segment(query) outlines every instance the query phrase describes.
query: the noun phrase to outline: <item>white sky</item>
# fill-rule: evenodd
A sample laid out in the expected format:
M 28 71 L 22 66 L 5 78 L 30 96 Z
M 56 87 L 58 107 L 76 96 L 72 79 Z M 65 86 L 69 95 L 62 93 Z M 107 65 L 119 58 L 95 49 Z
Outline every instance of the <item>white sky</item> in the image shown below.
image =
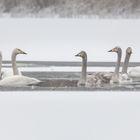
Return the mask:
M 116 61 L 116 57 L 115 54 L 109 53 L 107 51 L 116 46 L 122 47 L 124 56 L 126 47 L 133 47 L 133 52 L 134 52 L 132 56 L 131 61 L 140 61 L 140 57 L 139 55 L 140 49 L 139 44 L 140 46 L 140 20 L 103 20 L 95 19 L 97 20 L 87 19 L 35 19 L 31 18 L 13 19 L 4 18 L 0 20 L 0 49 L 3 53 L 4 60 L 10 60 L 11 54 L 12 49 L 16 47 L 21 48 L 29 54 L 26 56 L 19 56 L 17 60 L 40 60 L 49 61 L 53 60 L 62 61 L 82 61 L 79 59 L 74 57 L 75 54 L 84 49 L 87 52 L 89 61 Z

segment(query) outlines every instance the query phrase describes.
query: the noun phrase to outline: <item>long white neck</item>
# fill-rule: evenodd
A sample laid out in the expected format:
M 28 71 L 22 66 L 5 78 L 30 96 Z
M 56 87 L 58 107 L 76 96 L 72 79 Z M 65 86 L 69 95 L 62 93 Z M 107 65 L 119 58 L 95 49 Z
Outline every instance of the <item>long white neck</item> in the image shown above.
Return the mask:
M 13 51 L 11 58 L 12 62 L 13 74 L 14 75 L 19 75 L 19 73 L 16 63 L 16 58 L 17 54 Z
M 121 62 L 122 53 L 121 50 L 118 54 L 117 59 L 117 61 L 115 69 L 115 74 L 118 75 L 119 75 L 119 71 Z
M 80 77 L 80 81 L 84 82 L 85 83 L 86 83 L 86 79 L 87 71 L 87 57 L 86 55 L 83 59 L 82 57 L 82 72 Z
M 127 73 L 128 66 L 130 58 L 131 55 L 127 53 L 126 52 L 125 60 L 123 64 L 122 70 L 122 74 Z

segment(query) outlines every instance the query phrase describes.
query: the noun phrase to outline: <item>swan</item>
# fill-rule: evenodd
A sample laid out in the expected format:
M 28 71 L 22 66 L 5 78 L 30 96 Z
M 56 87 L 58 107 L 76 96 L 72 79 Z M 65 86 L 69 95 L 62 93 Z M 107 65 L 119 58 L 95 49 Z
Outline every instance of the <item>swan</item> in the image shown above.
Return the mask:
M 124 62 L 122 68 L 121 77 L 120 75 L 121 79 L 120 77 L 120 82 L 127 82 L 130 81 L 128 82 L 132 81 L 131 77 L 129 76 L 127 72 L 128 68 L 128 66 L 131 54 L 132 54 L 132 49 L 133 48 L 129 47 L 126 49 L 126 53 Z
M 107 52 L 113 52 L 117 53 L 117 60 L 115 68 L 115 71 L 113 72 L 100 72 L 96 73 L 96 76 L 99 76 L 97 77 L 101 80 L 99 81 L 103 84 L 106 83 L 110 84 L 109 83 L 113 84 L 114 83 L 119 83 L 120 78 L 119 75 L 120 75 L 119 72 L 121 60 L 122 54 L 122 50 L 120 47 L 116 47 L 112 49 Z
M 110 83 L 119 83 L 119 72 L 121 61 L 122 53 L 122 49 L 120 47 L 116 47 L 112 49 L 107 52 L 113 52 L 117 53 L 117 62 L 115 68 L 115 70 L 113 74 L 111 73 L 109 74 L 113 76 L 110 76 Z
M 100 82 L 99 78 L 95 75 L 88 75 L 87 72 L 87 55 L 85 51 L 82 51 L 74 56 L 79 57 L 83 58 L 82 59 L 82 71 L 80 76 L 80 80 L 78 81 L 77 86 L 82 87 L 80 86 L 90 87 L 95 86 L 100 84 Z
M 11 60 L 12 64 L 13 72 L 9 71 L 3 71 L 2 74 L 2 79 L 3 79 L 10 76 L 15 75 L 22 75 L 22 73 L 18 70 L 16 62 L 16 58 L 18 54 L 27 54 L 27 53 L 18 48 L 16 48 L 12 51 Z
M 16 55 L 19 54 L 28 54 L 26 53 L 25 52 L 21 50 L 16 48 L 16 49 L 13 50 L 12 57 L 12 61 L 13 75 L 5 77 L 5 78 L 0 81 L 0 86 L 24 86 L 33 85 L 41 82 L 41 81 L 35 78 L 28 77 L 23 75 L 20 75 L 20 74 L 17 68 L 16 63 Z
M 122 74 L 127 74 L 128 65 L 129 63 L 130 57 L 132 53 L 132 48 L 130 47 L 129 46 L 126 50 L 126 54 L 124 62 L 122 68 Z

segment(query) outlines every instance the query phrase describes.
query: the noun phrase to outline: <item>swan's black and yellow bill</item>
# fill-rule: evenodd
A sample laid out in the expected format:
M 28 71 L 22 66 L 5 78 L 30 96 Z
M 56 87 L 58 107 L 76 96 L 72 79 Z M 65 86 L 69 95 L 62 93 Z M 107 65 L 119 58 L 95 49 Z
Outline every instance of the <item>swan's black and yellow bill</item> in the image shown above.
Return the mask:
M 118 49 L 114 48 L 108 51 L 109 52 L 117 52 L 117 50 Z
M 74 55 L 77 56 L 79 56 L 79 54 Z
M 26 52 L 22 51 L 22 54 L 28 54 Z

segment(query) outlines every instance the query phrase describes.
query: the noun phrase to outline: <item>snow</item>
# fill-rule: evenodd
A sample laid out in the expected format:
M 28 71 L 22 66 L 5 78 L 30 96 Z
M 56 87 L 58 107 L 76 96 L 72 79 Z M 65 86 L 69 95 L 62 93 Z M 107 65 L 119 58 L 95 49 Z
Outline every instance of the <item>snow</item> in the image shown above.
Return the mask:
M 131 139 L 139 140 L 140 138 L 139 129 L 140 131 L 140 108 L 139 110 L 140 102 L 140 96 L 139 92 L 55 92 L 50 92 L 0 92 L 0 108 L 1 112 L 0 119 L 0 139 L 5 140 L 44 140 L 48 139 L 51 140 L 72 140 L 70 139 L 76 140 L 78 139 L 83 140 L 87 139 L 88 140 L 119 140 L 133 140 Z
M 139 45 L 140 43 L 139 35 L 140 37 L 140 31 L 139 27 L 140 23 L 140 20 L 114 20 L 82 19 L 62 19 L 56 18 L 52 19 L 38 18 L 40 19 L 28 18 L 16 19 L 7 18 L 0 19 L 0 37 L 1 39 L 0 44 L 0 48 L 3 53 L 3 60 L 11 60 L 11 52 L 13 48 L 17 47 L 22 49 L 28 53 L 28 55 L 22 55 L 18 56 L 17 60 L 28 60 L 59 61 L 81 61 L 81 59 L 73 56 L 82 50 L 84 50 L 87 52 L 89 61 L 116 61 L 116 55 L 112 53 L 106 52 L 116 46 L 122 47 L 123 51 L 123 58 L 125 54 L 125 49 L 128 47 L 132 47 L 134 53 L 132 54 L 131 61 L 140 61 L 139 55 L 140 49 Z
M 140 128 L 140 96 L 139 92 L 81 92 L 56 92 L 52 91 L 38 92 L 21 92 L 0 92 L 0 139 L 3 140 L 68 140 L 130 140 L 139 140 L 140 136 L 139 132 Z M 132 46 L 133 50 L 131 61 L 140 61 L 139 53 L 140 49 L 139 45 L 140 41 L 139 37 L 140 35 L 140 20 L 105 20 L 83 19 L 40 19 L 26 18 L 18 19 L 4 18 L 0 20 L 0 49 L 3 53 L 3 60 L 11 60 L 11 52 L 13 48 L 17 47 L 22 49 L 29 54 L 27 55 L 19 55 L 17 59 L 20 60 L 30 60 L 53 61 L 81 61 L 81 59 L 73 56 L 82 50 L 87 52 L 89 61 L 116 61 L 116 55 L 112 53 L 108 53 L 107 51 L 118 45 L 122 47 L 123 51 L 123 58 L 125 53 L 125 49 Z M 61 71 L 65 69 L 65 71 L 69 70 L 69 67 L 55 67 L 39 68 L 33 67 L 35 68 L 20 68 L 24 71 Z M 88 71 L 97 70 L 114 70 L 113 66 L 109 68 L 88 67 Z M 81 71 L 81 67 L 72 67 L 71 71 Z

